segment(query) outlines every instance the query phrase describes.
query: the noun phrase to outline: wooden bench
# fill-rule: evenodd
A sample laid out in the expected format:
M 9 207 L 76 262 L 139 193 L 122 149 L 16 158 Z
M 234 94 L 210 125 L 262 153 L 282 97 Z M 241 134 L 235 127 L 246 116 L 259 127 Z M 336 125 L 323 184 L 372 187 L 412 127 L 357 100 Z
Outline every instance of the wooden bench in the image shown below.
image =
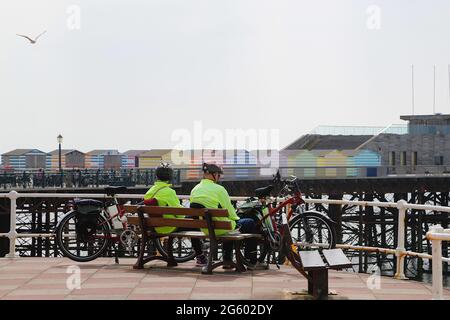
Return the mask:
M 124 208 L 128 213 L 137 214 L 136 216 L 127 216 L 128 224 L 139 226 L 142 234 L 142 239 L 138 259 L 133 268 L 138 269 L 142 269 L 145 263 L 154 260 L 162 260 L 167 262 L 167 266 L 178 266 L 173 255 L 173 238 L 184 237 L 202 239 L 209 239 L 210 243 L 210 249 L 208 255 L 208 261 L 206 266 L 202 268 L 202 273 L 207 274 L 211 274 L 214 269 L 223 265 L 223 261 L 214 263 L 213 257 L 217 256 L 218 243 L 222 241 L 233 241 L 236 255 L 236 262 L 232 262 L 232 266 L 239 272 L 245 271 L 246 269 L 242 262 L 241 244 L 243 240 L 251 238 L 261 238 L 261 234 L 227 234 L 216 236 L 214 230 L 217 229 L 228 230 L 232 231 L 232 226 L 230 221 L 216 221 L 212 218 L 221 217 L 228 217 L 228 211 L 224 209 L 192 208 L 182 208 L 136 205 L 125 205 Z M 146 256 L 146 248 L 150 241 L 154 241 L 163 237 L 168 237 L 168 248 L 167 257 L 150 253 Z M 175 232 L 167 234 L 160 234 L 155 231 L 155 227 L 178 227 L 199 229 L 204 228 L 208 230 L 208 235 L 200 231 L 189 231 Z M 164 214 L 188 216 L 198 218 L 163 218 Z
M 341 249 L 324 249 L 321 253 L 317 250 L 307 251 L 299 251 L 299 256 L 302 264 L 303 270 L 308 273 L 308 294 L 312 295 L 316 299 L 325 299 L 328 295 L 328 269 L 339 270 L 353 266 Z

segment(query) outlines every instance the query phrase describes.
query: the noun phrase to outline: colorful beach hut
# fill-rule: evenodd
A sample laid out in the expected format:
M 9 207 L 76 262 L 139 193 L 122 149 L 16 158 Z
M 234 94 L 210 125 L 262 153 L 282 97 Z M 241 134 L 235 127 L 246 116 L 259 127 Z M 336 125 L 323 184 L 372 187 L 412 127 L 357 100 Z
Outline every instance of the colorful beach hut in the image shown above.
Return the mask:
M 342 151 L 336 150 L 330 151 L 325 151 L 326 153 L 318 157 L 317 162 L 318 172 L 318 176 L 330 177 L 345 176 L 347 175 L 345 166 L 346 168 L 348 165 L 348 158 Z
M 138 168 L 139 166 L 139 156 L 150 150 L 129 150 L 123 153 L 122 164 L 122 168 L 127 169 Z
M 381 166 L 381 155 L 374 151 L 370 150 L 362 150 L 357 153 L 353 156 L 354 161 L 354 165 L 360 167 L 365 167 L 366 173 L 365 171 L 365 176 L 369 177 L 373 177 L 377 176 L 377 172 L 378 168 L 376 168 Z M 364 175 L 364 173 L 361 174 Z
M 80 169 L 85 168 L 85 164 L 86 156 L 83 152 L 73 149 L 61 149 L 61 167 L 68 169 Z M 48 168 L 52 170 L 59 170 L 59 149 L 51 151 L 48 155 L 48 160 L 49 166 Z
M 292 174 L 298 177 L 303 177 L 307 178 L 316 176 L 317 156 L 314 152 L 307 150 L 292 150 L 293 152 L 288 156 L 287 163 L 287 167 L 292 170 Z

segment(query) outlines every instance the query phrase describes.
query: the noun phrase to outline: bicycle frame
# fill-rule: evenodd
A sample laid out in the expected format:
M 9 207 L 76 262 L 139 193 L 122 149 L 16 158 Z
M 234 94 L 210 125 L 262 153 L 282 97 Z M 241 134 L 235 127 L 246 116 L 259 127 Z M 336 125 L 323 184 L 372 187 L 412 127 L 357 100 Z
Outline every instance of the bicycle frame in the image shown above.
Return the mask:
M 118 216 L 122 218 L 125 213 L 126 213 L 124 208 L 123 207 L 119 202 L 115 194 L 112 197 L 115 205 L 117 209 L 117 213 L 111 216 L 108 210 L 107 211 L 108 207 L 105 206 L 102 211 L 102 215 L 104 216 L 105 220 L 105 221 L 98 225 L 102 226 L 106 223 L 109 223 L 109 225 L 114 225 L 110 222 Z M 119 240 L 119 236 L 116 234 L 110 234 L 112 235 L 101 236 L 97 236 L 95 237 L 102 238 L 108 238 L 116 242 Z M 127 222 L 121 220 L 123 230 L 127 229 L 128 225 Z
M 271 223 L 274 230 L 276 232 L 278 231 L 278 227 L 274 220 L 275 215 L 280 212 L 283 208 L 288 206 L 289 205 L 299 205 L 305 203 L 301 196 L 301 192 L 298 191 L 294 193 L 294 196 L 290 197 L 284 201 L 274 208 L 275 207 L 272 207 L 270 203 L 266 205 L 266 198 L 259 198 L 259 200 L 263 205 L 267 207 L 269 211 L 267 214 L 263 215 L 262 219 L 258 222 L 258 224 L 262 224 L 264 220 L 270 218 Z M 293 213 L 293 210 L 291 206 L 287 215 L 287 220 L 288 222 L 291 218 Z
M 301 273 L 306 279 L 310 279 L 310 277 L 303 269 L 302 263 L 299 259 L 295 249 L 293 249 L 294 245 L 291 237 L 288 223 L 290 220 L 294 211 L 291 206 L 286 216 L 281 210 L 289 205 L 294 206 L 300 205 L 306 203 L 302 198 L 297 182 L 295 182 L 296 189 L 294 195 L 285 200 L 276 207 L 272 207 L 269 202 L 267 206 L 269 212 L 262 217 L 259 223 L 263 223 L 264 220 L 270 218 L 274 233 L 279 233 L 281 237 L 281 248 L 284 252 L 286 257 L 295 269 Z M 280 231 L 278 231 L 278 226 L 274 219 L 275 215 L 280 213 L 282 218 Z M 260 198 L 259 201 L 264 205 L 266 205 L 266 198 Z

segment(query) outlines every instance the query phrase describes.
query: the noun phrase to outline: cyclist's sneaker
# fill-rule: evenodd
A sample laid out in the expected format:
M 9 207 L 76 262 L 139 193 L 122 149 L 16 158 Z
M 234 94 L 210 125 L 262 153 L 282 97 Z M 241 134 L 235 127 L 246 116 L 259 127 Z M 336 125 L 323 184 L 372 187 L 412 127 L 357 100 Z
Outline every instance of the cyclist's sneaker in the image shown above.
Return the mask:
M 224 263 L 222 267 L 223 269 L 228 270 L 234 269 L 233 262 L 231 261 L 224 261 Z
M 203 254 L 196 257 L 196 266 L 198 267 L 202 267 L 207 265 L 207 259 L 205 255 Z
M 265 270 L 269 269 L 269 265 L 265 262 L 259 262 L 259 261 L 255 264 L 254 264 L 247 266 L 247 269 L 250 270 Z

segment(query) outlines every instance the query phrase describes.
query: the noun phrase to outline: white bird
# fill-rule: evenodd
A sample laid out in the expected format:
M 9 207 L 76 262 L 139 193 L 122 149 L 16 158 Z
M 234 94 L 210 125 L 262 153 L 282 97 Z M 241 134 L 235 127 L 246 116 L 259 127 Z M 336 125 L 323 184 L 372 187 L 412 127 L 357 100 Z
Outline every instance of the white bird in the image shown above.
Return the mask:
M 34 40 L 27 36 L 18 34 L 17 35 L 25 38 L 29 40 L 30 42 L 30 44 L 35 44 L 39 37 L 45 33 L 47 31 L 45 31 L 43 32 L 36 37 L 35 38 Z

